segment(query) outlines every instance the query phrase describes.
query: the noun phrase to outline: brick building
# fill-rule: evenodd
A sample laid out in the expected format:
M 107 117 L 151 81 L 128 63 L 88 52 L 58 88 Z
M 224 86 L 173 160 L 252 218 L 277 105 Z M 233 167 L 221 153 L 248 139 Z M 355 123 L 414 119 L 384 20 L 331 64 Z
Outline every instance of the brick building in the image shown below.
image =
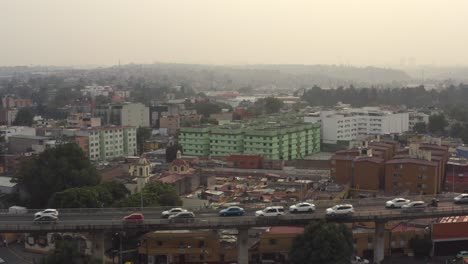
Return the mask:
M 263 167 L 263 157 L 260 155 L 231 155 L 227 157 L 227 166 L 230 167 L 244 169 L 262 169 Z

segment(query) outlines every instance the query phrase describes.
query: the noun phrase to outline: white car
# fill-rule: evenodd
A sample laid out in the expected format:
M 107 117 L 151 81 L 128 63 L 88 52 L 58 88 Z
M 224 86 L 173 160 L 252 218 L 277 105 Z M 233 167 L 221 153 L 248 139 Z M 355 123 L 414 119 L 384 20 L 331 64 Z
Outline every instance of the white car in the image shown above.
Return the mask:
M 329 216 L 352 216 L 350 215 L 354 214 L 354 209 L 352 205 L 350 204 L 339 204 L 341 205 L 336 205 L 330 208 L 327 208 L 326 211 L 326 215 Z
M 468 203 L 468 194 L 462 193 L 464 194 L 457 195 L 459 196 L 454 197 L 454 203 Z
M 385 207 L 388 208 L 401 208 L 402 206 L 411 202 L 410 200 L 403 198 L 395 198 L 391 200 L 386 202 Z
M 187 210 L 182 208 L 172 208 L 172 209 L 165 211 L 163 211 L 161 217 L 164 218 L 168 218 L 172 215 L 174 215 L 181 212 L 187 212 Z
M 45 210 L 35 213 L 34 217 L 37 218 L 41 217 L 42 216 L 51 216 L 58 217 L 59 214 L 57 210 L 55 209 L 45 209 Z
M 310 203 L 304 202 L 300 202 L 302 203 L 298 203 L 289 207 L 289 211 L 292 213 L 308 212 L 311 213 L 315 211 L 315 205 Z
M 366 259 L 362 258 L 358 256 L 356 256 L 352 258 L 351 263 L 352 264 L 369 264 L 369 261 Z
M 420 212 L 425 210 L 426 209 L 426 205 L 424 201 L 414 201 L 404 205 L 401 207 L 403 211 L 401 212 L 409 212 L 407 213 L 414 212 Z
M 262 217 L 266 216 L 267 217 L 276 216 L 285 215 L 285 212 L 283 207 L 281 206 L 275 206 L 271 207 L 267 207 L 262 210 L 256 211 L 255 214 L 256 217 Z

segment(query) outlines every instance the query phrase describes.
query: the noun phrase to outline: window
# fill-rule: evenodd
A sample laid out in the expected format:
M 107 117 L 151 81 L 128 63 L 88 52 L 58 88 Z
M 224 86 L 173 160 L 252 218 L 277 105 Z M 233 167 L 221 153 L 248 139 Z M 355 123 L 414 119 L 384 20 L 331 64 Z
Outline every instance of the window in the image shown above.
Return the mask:
M 394 175 L 393 176 L 398 178 L 402 176 L 400 173 L 394 173 Z
M 418 179 L 423 180 L 424 180 L 428 177 L 425 175 L 418 175 Z
M 427 185 L 425 184 L 419 184 L 416 186 L 420 189 L 426 189 L 427 187 Z
M 402 169 L 403 168 L 403 164 L 395 164 L 395 169 Z
M 270 239 L 269 242 L 270 245 L 276 245 L 277 244 L 277 240 L 275 239 Z

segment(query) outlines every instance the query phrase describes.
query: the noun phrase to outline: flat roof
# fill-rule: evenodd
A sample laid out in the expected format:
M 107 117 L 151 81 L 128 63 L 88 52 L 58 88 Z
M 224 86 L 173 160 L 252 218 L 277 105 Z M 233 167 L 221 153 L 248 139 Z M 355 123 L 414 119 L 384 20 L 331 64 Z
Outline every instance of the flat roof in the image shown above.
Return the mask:
M 40 136 L 24 135 L 12 135 L 14 136 L 9 136 L 10 140 L 12 138 L 17 138 L 30 139 L 43 140 L 52 139 L 49 137 Z

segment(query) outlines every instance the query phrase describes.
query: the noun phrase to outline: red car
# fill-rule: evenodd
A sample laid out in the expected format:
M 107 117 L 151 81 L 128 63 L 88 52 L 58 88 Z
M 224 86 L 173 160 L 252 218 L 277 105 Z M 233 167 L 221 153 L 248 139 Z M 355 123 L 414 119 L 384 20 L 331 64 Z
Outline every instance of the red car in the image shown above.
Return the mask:
M 140 223 L 144 221 L 144 215 L 141 213 L 133 213 L 129 215 L 124 217 L 123 220 L 125 222 L 127 222 Z

